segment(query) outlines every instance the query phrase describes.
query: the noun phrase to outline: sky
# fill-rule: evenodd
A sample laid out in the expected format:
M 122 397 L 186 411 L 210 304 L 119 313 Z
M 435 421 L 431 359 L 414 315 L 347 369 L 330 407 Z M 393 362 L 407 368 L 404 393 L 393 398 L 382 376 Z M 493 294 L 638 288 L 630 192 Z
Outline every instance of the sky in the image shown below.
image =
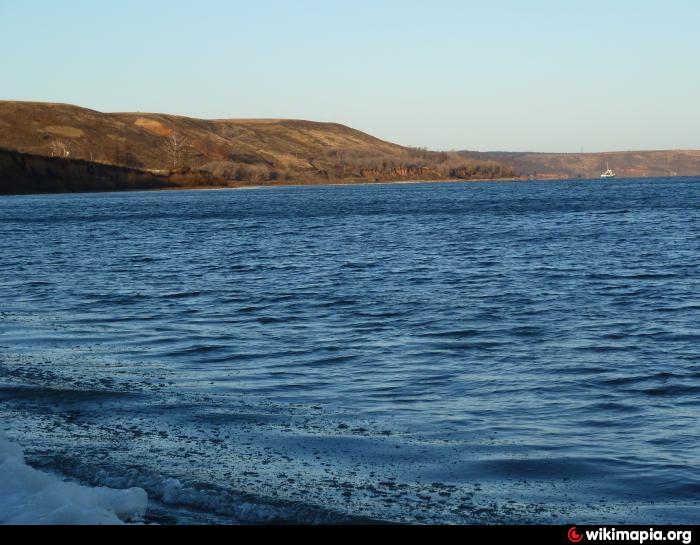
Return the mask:
M 481 0 L 399 0 L 0 0 L 0 100 L 31 100 L 69 103 L 104 111 L 164 112 L 206 118 L 289 118 L 339 122 L 400 144 L 440 149 L 573 152 L 621 150 L 700 148 L 700 3 L 696 0 Z

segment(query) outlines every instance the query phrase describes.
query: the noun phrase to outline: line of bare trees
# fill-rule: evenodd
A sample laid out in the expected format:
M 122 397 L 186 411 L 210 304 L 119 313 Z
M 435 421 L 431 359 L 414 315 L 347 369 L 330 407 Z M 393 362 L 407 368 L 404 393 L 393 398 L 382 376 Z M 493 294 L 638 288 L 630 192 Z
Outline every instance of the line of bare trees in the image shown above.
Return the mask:
M 71 144 L 65 140 L 57 139 L 52 141 L 49 147 L 50 153 L 52 157 L 57 157 L 68 158 L 71 156 L 72 148 Z
M 165 144 L 170 161 L 170 166 L 173 170 L 177 170 L 183 167 L 190 147 L 190 142 L 187 137 L 173 130 L 166 138 Z
M 374 150 L 342 149 L 329 149 L 320 156 L 308 158 L 308 168 L 298 165 L 294 167 L 267 162 L 263 164 L 258 156 L 238 155 L 232 156 L 230 161 L 215 161 L 202 165 L 201 169 L 209 173 L 215 178 L 221 180 L 256 183 L 297 179 L 320 179 L 369 178 L 426 178 L 445 179 L 449 178 L 462 179 L 482 179 L 510 177 L 514 175 L 512 167 L 497 162 L 477 159 L 465 158 L 454 152 L 436 152 L 418 149 L 406 149 L 403 153 L 392 154 Z
M 390 154 L 379 151 L 348 149 L 335 149 L 326 151 L 324 159 L 329 163 L 329 170 L 334 176 L 343 177 L 347 175 L 361 175 L 391 173 L 399 171 L 422 172 L 449 178 L 496 178 L 514 176 L 512 167 L 493 161 L 464 158 L 455 152 L 437 152 L 419 148 L 407 148 L 403 153 L 395 154 Z
M 243 182 L 260 183 L 267 181 L 277 181 L 290 180 L 295 178 L 293 170 L 287 168 L 257 164 L 239 164 L 231 162 L 215 162 L 207 165 L 203 165 L 203 169 L 208 171 L 215 177 L 222 180 Z
M 134 153 L 128 143 L 116 143 L 108 156 L 112 155 L 112 160 L 97 159 L 93 151 L 89 149 L 81 154 L 76 152 L 75 147 L 71 142 L 61 139 L 55 139 L 49 143 L 49 152 L 52 157 L 68 158 L 79 155 L 85 155 L 86 159 L 92 162 L 112 162 L 116 164 L 133 167 L 142 167 L 143 165 Z M 173 170 L 179 170 L 186 166 L 192 150 L 190 140 L 185 136 L 173 130 L 165 139 L 164 144 L 168 159 L 168 166 Z

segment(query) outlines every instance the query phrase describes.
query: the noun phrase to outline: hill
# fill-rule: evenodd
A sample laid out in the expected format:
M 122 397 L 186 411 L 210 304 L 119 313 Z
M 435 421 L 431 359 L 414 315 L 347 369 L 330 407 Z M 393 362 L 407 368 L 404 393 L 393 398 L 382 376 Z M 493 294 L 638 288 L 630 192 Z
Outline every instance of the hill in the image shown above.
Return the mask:
M 458 153 L 465 159 L 498 161 L 510 165 L 519 176 L 538 178 L 544 177 L 553 178 L 595 178 L 605 171 L 608 163 L 620 177 L 682 176 L 700 175 L 700 150 L 670 150 L 668 151 L 639 151 L 592 153 L 573 153 L 569 154 L 559 153 L 479 152 L 463 151 Z
M 79 162 L 123 169 L 113 172 L 120 180 L 126 169 L 147 174 L 166 186 L 233 185 L 256 183 L 303 182 L 322 182 L 336 180 L 380 181 L 386 180 L 495 178 L 513 176 L 512 169 L 493 160 L 464 158 L 456 154 L 409 148 L 386 142 L 341 124 L 279 119 L 232 120 L 204 120 L 164 114 L 136 113 L 105 113 L 66 104 L 0 101 L 0 149 L 15 155 L 13 180 L 19 180 L 18 165 L 24 164 L 24 179 L 30 179 L 33 173 L 40 171 L 43 187 L 52 173 L 62 172 L 55 180 L 64 180 L 68 172 L 82 172 L 82 179 L 88 180 L 90 171 Z M 46 168 L 48 157 L 58 161 L 80 161 L 68 169 Z M 9 171 L 0 170 L 0 178 L 10 179 Z M 63 185 L 57 181 L 50 185 L 58 192 Z M 101 168 L 101 180 L 109 177 L 106 168 Z M 14 187 L 14 192 L 22 192 L 23 187 Z M 90 188 L 101 187 L 99 182 Z M 11 164 L 7 157 L 3 164 Z

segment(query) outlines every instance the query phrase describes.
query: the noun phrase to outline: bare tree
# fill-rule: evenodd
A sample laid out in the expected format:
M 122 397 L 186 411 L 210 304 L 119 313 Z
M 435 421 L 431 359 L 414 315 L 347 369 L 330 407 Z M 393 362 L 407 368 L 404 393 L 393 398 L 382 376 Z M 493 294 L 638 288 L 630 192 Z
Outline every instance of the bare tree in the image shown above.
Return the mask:
M 55 140 L 51 143 L 50 147 L 51 157 L 61 157 L 66 158 L 70 157 L 71 153 L 71 147 L 69 143 L 63 140 Z
M 186 151 L 189 145 L 189 140 L 186 136 L 182 135 L 175 131 L 173 131 L 170 135 L 166 137 L 166 146 L 170 157 L 172 170 L 176 170 L 182 166 Z

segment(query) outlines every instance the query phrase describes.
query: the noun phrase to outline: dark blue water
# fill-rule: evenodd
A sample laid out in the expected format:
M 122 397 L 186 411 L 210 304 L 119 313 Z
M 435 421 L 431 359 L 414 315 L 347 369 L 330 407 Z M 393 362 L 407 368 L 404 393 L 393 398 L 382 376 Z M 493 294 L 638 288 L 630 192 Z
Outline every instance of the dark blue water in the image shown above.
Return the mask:
M 152 499 L 151 520 L 188 522 L 247 521 L 342 521 L 353 517 L 412 522 L 700 522 L 700 179 L 676 178 L 639 180 L 299 187 L 249 190 L 7 197 L 0 200 L 0 414 L 11 438 L 25 445 L 32 463 L 93 484 L 145 487 Z

